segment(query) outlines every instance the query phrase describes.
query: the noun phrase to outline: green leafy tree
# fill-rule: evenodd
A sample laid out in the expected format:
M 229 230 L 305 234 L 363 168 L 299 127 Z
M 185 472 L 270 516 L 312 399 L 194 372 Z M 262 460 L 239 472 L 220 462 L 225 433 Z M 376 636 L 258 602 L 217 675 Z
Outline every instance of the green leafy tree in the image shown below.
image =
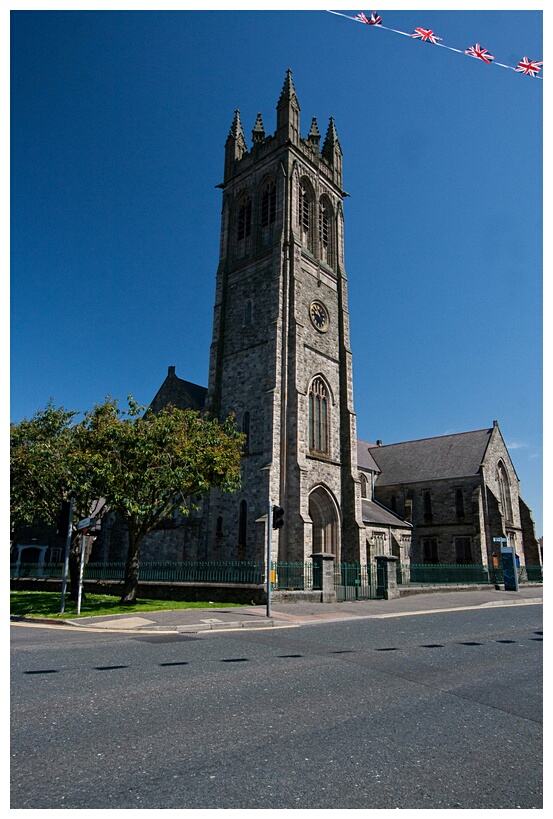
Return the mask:
M 37 411 L 33 417 L 10 425 L 10 475 L 11 485 L 10 500 L 11 528 L 13 533 L 21 527 L 42 523 L 52 527 L 56 527 L 62 502 L 74 499 L 74 510 L 69 559 L 71 582 L 71 596 L 76 598 L 77 594 L 81 549 L 76 524 L 80 519 L 87 517 L 99 507 L 97 494 L 84 458 L 79 450 L 77 411 L 55 407 L 51 399 L 44 409 Z M 101 518 L 101 510 L 95 515 Z
M 148 533 L 177 510 L 187 514 L 189 499 L 204 494 L 213 486 L 225 491 L 234 491 L 240 486 L 240 462 L 244 436 L 237 430 L 232 416 L 221 423 L 192 410 L 181 410 L 170 406 L 156 414 L 146 413 L 129 395 L 127 412 L 120 410 L 116 400 L 107 400 L 86 414 L 82 423 L 77 429 L 78 449 L 82 458 L 82 472 L 87 472 L 90 484 L 105 501 L 108 507 L 119 515 L 128 530 L 128 547 L 122 603 L 132 603 L 136 600 L 141 542 Z

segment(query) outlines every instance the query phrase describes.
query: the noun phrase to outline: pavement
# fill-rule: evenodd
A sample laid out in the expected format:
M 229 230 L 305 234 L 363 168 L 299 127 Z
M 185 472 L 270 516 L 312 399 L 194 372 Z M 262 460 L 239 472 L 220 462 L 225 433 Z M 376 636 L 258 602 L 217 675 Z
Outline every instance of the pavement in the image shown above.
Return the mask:
M 247 629 L 295 627 L 359 619 L 396 617 L 446 611 L 501 606 L 543 604 L 543 585 L 521 586 L 518 592 L 487 588 L 411 593 L 392 600 L 363 600 L 329 604 L 302 602 L 271 602 L 269 616 L 266 605 L 227 608 L 217 607 L 152 611 L 139 615 L 122 614 L 61 620 L 15 617 L 11 620 L 71 626 L 80 629 L 110 632 L 176 633 L 192 633 Z

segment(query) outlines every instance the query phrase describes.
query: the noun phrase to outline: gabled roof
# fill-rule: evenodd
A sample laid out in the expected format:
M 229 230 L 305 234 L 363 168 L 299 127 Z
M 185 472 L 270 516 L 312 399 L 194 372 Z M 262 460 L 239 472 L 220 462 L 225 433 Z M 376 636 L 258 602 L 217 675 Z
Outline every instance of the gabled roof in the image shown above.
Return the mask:
M 158 412 L 163 408 L 170 404 L 182 410 L 187 409 L 192 409 L 199 410 L 204 408 L 207 392 L 207 388 L 201 386 L 187 381 L 176 376 L 174 366 L 168 367 L 168 375 L 155 396 L 151 403 L 150 408 L 154 413 Z
M 486 450 L 494 428 L 482 430 L 474 431 L 381 446 L 374 446 L 369 453 L 374 459 L 381 471 L 376 480 L 378 486 L 467 477 L 477 474 L 484 459 Z
M 380 470 L 370 451 L 376 445 L 361 440 L 357 440 L 357 462 L 358 468 L 378 473 Z
M 372 500 L 363 498 L 362 501 L 362 516 L 364 524 L 381 525 L 396 527 L 412 528 L 411 524 L 400 517 L 380 504 Z

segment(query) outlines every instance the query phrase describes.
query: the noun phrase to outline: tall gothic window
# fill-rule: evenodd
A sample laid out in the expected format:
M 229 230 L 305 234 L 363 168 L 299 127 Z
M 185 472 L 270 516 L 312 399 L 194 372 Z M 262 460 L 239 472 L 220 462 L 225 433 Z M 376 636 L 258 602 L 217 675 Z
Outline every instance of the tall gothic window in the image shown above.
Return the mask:
M 298 225 L 302 243 L 312 251 L 313 239 L 312 208 L 312 197 L 311 192 L 306 182 L 301 182 L 299 188 L 298 211 Z
M 367 497 L 368 499 L 368 482 L 367 477 L 363 474 L 362 473 L 360 477 L 361 491 L 361 497 L 366 499 Z
M 249 193 L 244 192 L 237 201 L 235 217 L 235 241 L 234 252 L 236 258 L 241 258 L 247 255 L 250 251 L 252 228 L 252 200 Z
M 253 304 L 251 299 L 247 299 L 244 309 L 244 325 L 248 325 L 252 323 L 253 309 Z
M 503 514 L 506 520 L 511 521 L 513 520 L 510 491 L 509 481 L 506 469 L 502 461 L 500 461 L 498 465 L 497 475 L 499 487 L 501 503 L 502 503 Z
M 265 185 L 261 197 L 261 227 L 267 227 L 275 222 L 276 218 L 276 185 L 273 180 Z
M 245 239 L 251 235 L 251 219 L 252 209 L 251 198 L 248 196 L 243 198 L 239 205 L 238 211 L 237 230 L 237 239 L 239 242 Z
M 321 378 L 315 378 L 312 383 L 309 393 L 309 446 L 312 451 L 328 454 L 330 450 L 329 445 L 329 399 L 327 387 Z
M 322 260 L 330 264 L 332 239 L 331 234 L 331 210 L 330 203 L 323 198 L 320 202 L 319 207 L 319 255 Z

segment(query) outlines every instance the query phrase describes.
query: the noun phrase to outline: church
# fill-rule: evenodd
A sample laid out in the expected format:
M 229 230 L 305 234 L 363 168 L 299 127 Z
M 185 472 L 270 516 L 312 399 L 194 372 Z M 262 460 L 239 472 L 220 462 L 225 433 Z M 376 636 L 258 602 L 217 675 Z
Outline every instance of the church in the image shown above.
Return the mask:
M 314 552 L 332 553 L 337 562 L 367 564 L 380 554 L 393 555 L 402 563 L 470 563 L 491 565 L 497 559 L 496 538 L 503 537 L 514 547 L 519 563 L 539 565 L 540 559 L 531 513 L 520 497 L 518 478 L 496 421 L 487 429 L 419 441 L 382 445 L 357 440 L 344 242 L 342 151 L 332 116 L 323 138 L 314 117 L 305 138 L 300 132 L 300 107 L 289 69 L 278 102 L 275 134 L 266 134 L 261 114 L 257 115 L 248 147 L 240 115 L 236 110 L 224 149 L 221 230 L 208 384 L 206 388 L 179 378 L 173 365 L 150 406 L 154 412 L 169 404 L 203 410 L 224 419 L 232 413 L 246 438 L 242 463 L 242 488 L 233 495 L 213 490 L 190 514 L 165 522 L 142 543 L 142 560 L 264 560 L 272 503 L 284 509 L 284 526 L 272 532 L 272 560 L 306 562 Z M 124 552 L 124 532 L 107 520 L 94 548 L 94 560 L 118 560 Z

